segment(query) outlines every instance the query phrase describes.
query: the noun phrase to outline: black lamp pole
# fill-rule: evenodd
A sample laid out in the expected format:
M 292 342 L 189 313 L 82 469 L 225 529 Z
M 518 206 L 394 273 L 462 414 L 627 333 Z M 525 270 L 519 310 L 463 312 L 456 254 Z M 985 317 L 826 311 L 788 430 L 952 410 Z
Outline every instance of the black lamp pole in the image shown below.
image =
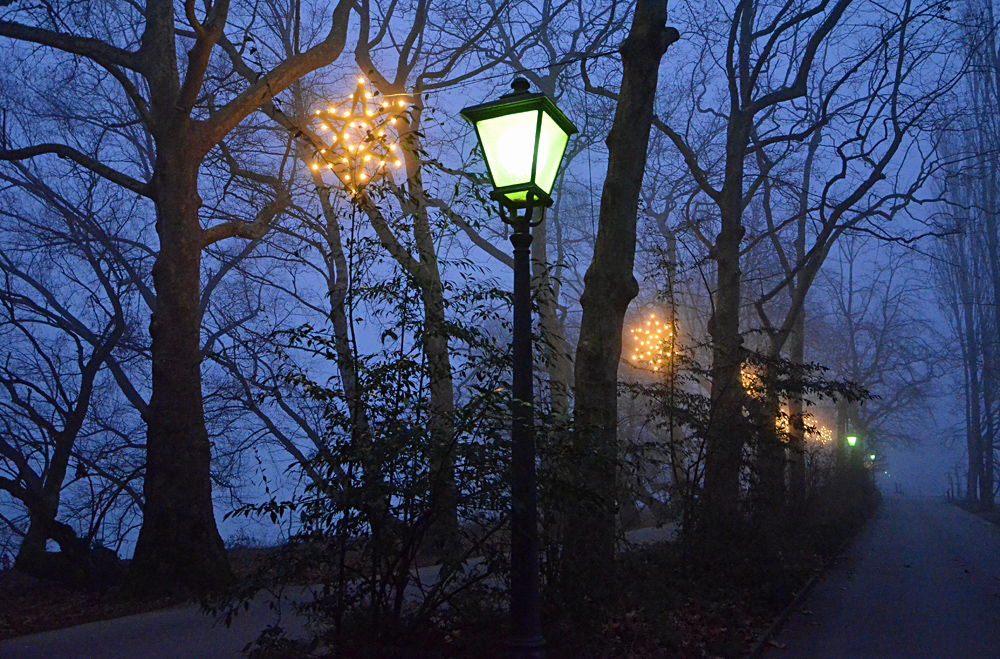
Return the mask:
M 529 205 L 523 217 L 503 218 L 515 227 L 511 238 L 514 260 L 513 303 L 513 404 L 511 442 L 511 582 L 510 605 L 511 625 L 510 646 L 512 659 L 542 659 L 544 640 L 541 632 L 540 613 L 538 539 L 536 501 L 535 452 L 534 443 L 531 326 L 531 291 L 529 253 L 532 240 L 530 220 L 532 209 Z

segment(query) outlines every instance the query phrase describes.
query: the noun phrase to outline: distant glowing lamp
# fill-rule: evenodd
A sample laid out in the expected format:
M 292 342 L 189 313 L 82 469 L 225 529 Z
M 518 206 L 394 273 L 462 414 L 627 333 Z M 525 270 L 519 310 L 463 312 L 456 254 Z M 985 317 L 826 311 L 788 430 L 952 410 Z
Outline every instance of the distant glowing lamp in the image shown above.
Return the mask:
M 857 441 L 857 437 L 855 436 L 848 436 L 846 439 L 849 446 L 853 447 L 856 445 Z

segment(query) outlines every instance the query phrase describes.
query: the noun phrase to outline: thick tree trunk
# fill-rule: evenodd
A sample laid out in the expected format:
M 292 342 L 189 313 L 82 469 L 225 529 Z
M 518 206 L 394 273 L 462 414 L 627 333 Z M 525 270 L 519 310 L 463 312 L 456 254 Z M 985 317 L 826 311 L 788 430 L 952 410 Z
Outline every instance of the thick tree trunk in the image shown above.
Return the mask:
M 984 369 L 984 413 L 986 425 L 986 431 L 981 444 L 981 450 L 983 454 L 983 470 L 981 476 L 979 497 L 981 505 L 986 509 L 992 509 L 994 504 L 994 457 L 995 418 L 993 413 L 995 397 L 995 384 L 993 368 Z
M 793 394 L 788 401 L 789 425 L 788 457 L 789 463 L 789 503 L 793 517 L 798 517 L 804 510 L 806 497 L 805 440 L 805 424 L 803 398 Z M 799 213 L 796 238 L 794 247 L 796 263 L 804 263 L 806 254 L 806 221 L 810 200 L 811 176 L 812 166 L 821 138 L 821 131 L 817 130 L 810 142 L 808 154 L 803 173 L 803 183 L 800 195 Z M 789 350 L 789 359 L 792 364 L 803 364 L 805 357 L 805 320 L 806 314 L 805 297 L 812 280 L 801 273 L 795 279 L 794 293 L 802 296 L 802 303 L 796 315 L 789 338 L 791 342 Z
M 558 297 L 549 274 L 549 264 L 547 256 L 547 245 L 546 222 L 533 229 L 534 237 L 532 244 L 532 287 L 538 309 L 542 343 L 541 348 L 548 378 L 549 398 L 552 412 L 556 414 L 566 414 L 569 410 L 569 394 L 572 387 L 573 362 L 566 343 L 564 329 L 558 318 Z
M 133 587 L 145 593 L 176 589 L 200 592 L 217 587 L 232 579 L 228 561 L 214 515 L 210 476 L 211 448 L 205 423 L 201 384 L 200 313 L 200 261 L 203 237 L 198 215 L 201 201 L 196 189 L 201 155 L 185 147 L 182 134 L 180 139 L 160 142 L 154 184 L 157 194 L 157 231 L 161 246 L 152 272 L 157 301 L 150 325 L 152 344 L 152 390 L 147 419 L 147 460 L 144 487 L 145 502 L 144 518 L 130 570 Z
M 990 355 L 984 359 L 984 391 L 986 395 L 984 412 L 987 424 L 987 433 L 981 444 L 980 450 L 983 455 L 983 466 L 981 475 L 980 500 L 984 507 L 992 509 L 994 502 L 993 490 L 994 486 L 994 436 L 993 395 L 995 391 L 995 367 L 989 366 L 1000 352 L 997 346 L 997 338 L 995 333 L 990 337 L 984 337 L 983 351 Z M 986 229 L 985 234 L 990 268 L 993 315 L 995 327 L 1000 327 L 1000 251 L 997 216 L 1000 211 L 997 206 L 997 170 L 989 163 L 985 171 L 989 174 L 982 186 L 986 210 L 984 214 Z
M 760 524 L 771 526 L 783 512 L 785 500 L 785 475 L 786 463 L 785 446 L 780 437 L 776 425 L 780 409 L 780 400 L 769 385 L 772 380 L 770 373 L 762 377 L 765 384 L 764 399 L 754 403 L 759 412 L 755 420 L 756 450 L 755 470 L 752 495 L 754 519 Z
M 976 310 L 971 301 L 965 301 L 964 306 L 964 316 L 968 361 L 967 366 L 969 378 L 969 417 L 967 425 L 967 448 L 969 461 L 967 475 L 966 498 L 975 501 L 983 471 L 982 431 L 981 424 L 981 398 L 979 356 L 979 338 L 975 329 L 976 319 Z
M 806 498 L 805 436 L 804 409 L 802 398 L 798 396 L 792 396 L 788 403 L 789 425 L 788 459 L 789 463 L 789 502 L 793 515 L 797 515 L 803 511 Z M 805 312 L 803 309 L 797 317 L 791 337 L 789 356 L 790 361 L 795 364 L 804 364 L 805 326 Z
M 427 359 L 430 383 L 430 416 L 428 426 L 432 443 L 430 473 L 430 501 L 434 517 L 427 543 L 431 551 L 447 551 L 457 540 L 457 514 L 458 494 L 454 471 L 455 457 L 454 396 L 453 379 L 448 348 L 448 338 L 443 291 L 435 259 L 432 267 L 428 267 L 430 276 L 427 284 L 421 290 L 425 316 L 424 342 L 424 353 Z
M 410 116 L 409 130 L 404 136 L 404 158 L 408 175 L 406 192 L 412 205 L 413 234 L 419 262 L 414 274 L 424 310 L 423 349 L 427 362 L 430 391 L 430 414 L 428 425 L 432 443 L 430 473 L 430 500 L 433 512 L 432 524 L 427 540 L 428 549 L 439 552 L 448 551 L 457 541 L 458 488 L 455 479 L 455 409 L 453 376 L 449 350 L 449 335 L 443 286 L 436 247 L 422 179 L 422 166 L 417 156 L 421 151 L 419 132 L 423 106 L 422 96 L 415 94 Z
M 624 71 L 615 116 L 607 142 L 609 153 L 608 170 L 602 193 L 598 231 L 593 258 L 585 277 L 580 334 L 575 361 L 575 396 L 573 453 L 579 461 L 578 484 L 594 495 L 592 505 L 575 507 L 569 511 L 564 548 L 563 580 L 576 600 L 588 591 L 597 599 L 605 590 L 613 573 L 615 534 L 617 435 L 617 390 L 622 330 L 626 309 L 639 290 L 633 273 L 636 239 L 636 218 L 646 159 L 660 61 L 667 46 L 676 38 L 676 32 L 666 28 L 666 0 L 638 0 L 628 39 L 621 46 Z
M 83 370 L 81 377 L 81 386 L 75 409 L 68 413 L 66 425 L 63 430 L 50 436 L 54 450 L 40 488 L 30 488 L 31 498 L 24 501 L 29 513 L 29 527 L 15 560 L 15 566 L 22 571 L 44 577 L 39 571 L 44 571 L 47 540 L 54 539 L 60 546 L 60 550 L 68 555 L 78 553 L 82 546 L 86 548 L 86 542 L 79 540 L 71 527 L 57 521 L 63 486 L 68 469 L 72 449 L 89 407 L 94 379 L 103 359 L 95 357 Z
M 75 581 L 82 582 L 86 575 L 89 544 L 87 540 L 78 537 L 72 527 L 56 520 L 58 508 L 58 497 L 40 503 L 29 510 L 30 519 L 29 528 L 15 559 L 15 569 L 40 578 L 63 580 L 70 579 L 74 573 L 78 576 Z M 52 539 L 59 545 L 59 553 L 53 555 L 46 551 L 48 539 Z
M 711 416 L 706 434 L 704 485 L 703 492 L 704 512 L 702 521 L 708 537 L 724 542 L 739 524 L 740 511 L 742 452 L 747 440 L 747 427 L 743 417 L 745 395 L 742 384 L 743 339 L 739 331 L 741 296 L 740 244 L 744 233 L 741 221 L 742 205 L 742 185 L 738 185 L 722 214 L 722 229 L 717 237 L 712 256 L 717 268 L 717 286 L 714 298 L 714 309 L 708 327 L 712 342 Z M 730 180 L 742 181 L 741 175 Z

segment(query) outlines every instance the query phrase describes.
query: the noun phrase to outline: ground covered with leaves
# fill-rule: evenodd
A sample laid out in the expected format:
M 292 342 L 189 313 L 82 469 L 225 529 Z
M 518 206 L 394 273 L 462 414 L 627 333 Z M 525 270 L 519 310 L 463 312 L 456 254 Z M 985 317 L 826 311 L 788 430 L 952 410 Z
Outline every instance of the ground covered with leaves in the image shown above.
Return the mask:
M 75 588 L 61 582 L 33 577 L 14 570 L 0 570 L 0 641 L 11 638 L 131 615 L 191 603 L 185 599 L 176 597 L 136 598 L 126 597 L 117 586 L 103 591 Z M 262 561 L 265 550 L 240 548 L 229 551 L 232 566 L 238 578 L 246 575 Z
M 745 658 L 808 583 L 838 556 L 877 508 L 878 494 L 867 482 L 828 489 L 811 506 L 800 522 L 778 531 L 752 534 L 725 550 L 710 555 L 685 549 L 681 543 L 666 543 L 640 548 L 622 555 L 618 567 L 618 587 L 613 600 L 581 614 L 550 598 L 543 610 L 547 657 L 551 659 L 738 659 Z M 424 628 L 374 648 L 361 641 L 341 648 L 340 658 L 454 658 L 499 659 L 505 656 L 504 615 L 494 609 L 477 609 L 474 597 L 455 599 L 452 614 L 439 620 L 435 629 Z M 293 652 L 260 655 L 272 659 L 326 656 Z
M 813 505 L 801 524 L 781 532 L 752 536 L 713 556 L 693 551 L 676 542 L 647 546 L 621 555 L 618 566 L 618 587 L 612 601 L 592 606 L 587 612 L 570 611 L 553 597 L 547 601 L 543 615 L 549 659 L 691 659 L 744 657 L 814 575 L 821 573 L 876 509 L 877 494 L 830 491 Z M 10 571 L 0 572 L 0 640 L 185 603 L 179 599 L 130 600 L 113 590 L 103 593 L 81 591 Z M 505 656 L 505 615 L 494 606 L 485 605 L 471 591 L 431 626 L 410 631 L 386 644 L 384 636 L 376 648 L 357 635 L 358 642 L 342 649 L 342 658 L 454 658 L 499 659 Z M 262 659 L 286 659 L 325 656 L 298 645 L 257 655 Z M 247 575 L 261 562 L 265 550 L 233 553 L 236 571 Z
M 0 572 L 0 640 L 129 615 L 170 606 L 179 603 L 168 598 L 149 600 L 134 600 L 122 598 L 115 592 L 104 593 L 75 589 L 63 584 L 33 577 L 12 570 Z

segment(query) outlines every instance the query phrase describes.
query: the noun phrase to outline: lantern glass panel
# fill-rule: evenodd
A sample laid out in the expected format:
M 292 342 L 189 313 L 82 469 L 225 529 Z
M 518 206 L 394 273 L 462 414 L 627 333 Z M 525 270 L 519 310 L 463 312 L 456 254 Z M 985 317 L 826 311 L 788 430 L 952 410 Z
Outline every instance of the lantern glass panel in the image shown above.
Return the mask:
M 550 194 L 568 141 L 568 135 L 547 113 L 543 113 L 538 148 L 538 159 L 536 171 L 535 182 L 546 194 Z
M 530 183 L 531 177 L 538 110 L 532 110 L 478 121 L 477 127 L 486 159 L 489 164 L 495 187 L 499 188 Z M 520 199 L 524 199 L 523 191 Z

